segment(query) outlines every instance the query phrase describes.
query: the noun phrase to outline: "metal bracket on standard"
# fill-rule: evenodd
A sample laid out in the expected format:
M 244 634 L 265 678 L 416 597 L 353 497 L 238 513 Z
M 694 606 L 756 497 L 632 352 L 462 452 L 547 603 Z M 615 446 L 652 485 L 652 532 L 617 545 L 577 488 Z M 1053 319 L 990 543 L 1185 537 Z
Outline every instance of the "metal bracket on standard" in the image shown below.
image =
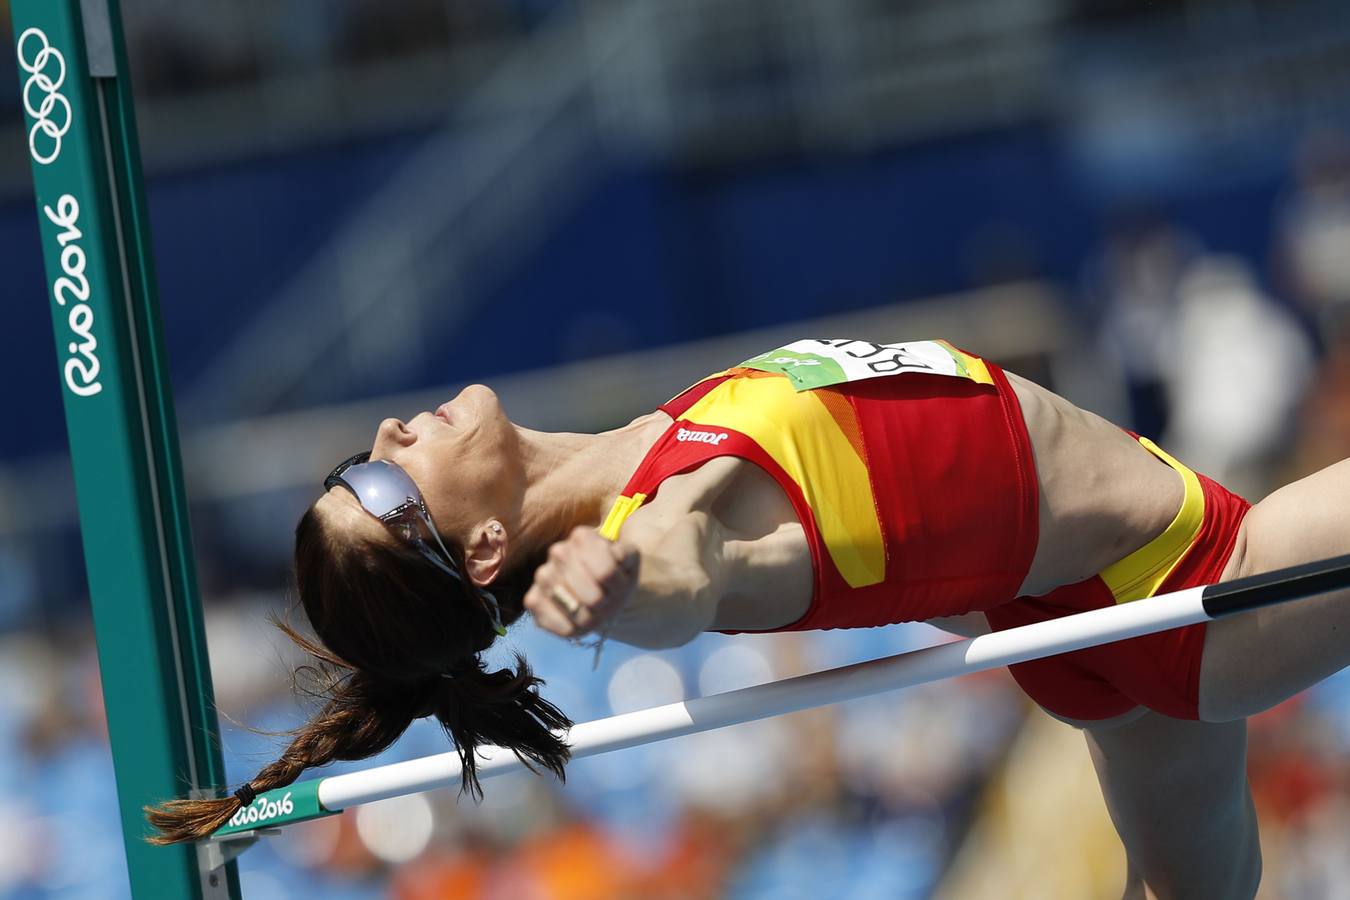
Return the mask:
M 228 882 L 224 867 L 265 836 L 274 836 L 281 832 L 280 827 L 254 829 L 201 840 L 196 845 L 199 870 L 202 874 L 202 900 L 229 900 Z M 218 791 L 208 790 L 191 790 L 188 795 L 192 799 L 217 799 Z
M 203 862 L 203 869 L 210 872 L 213 876 L 229 862 L 237 857 L 254 844 L 262 837 L 280 834 L 282 829 L 278 827 L 273 827 L 233 833 L 225 836 L 208 838 L 198 843 L 198 853 Z
M 260 837 L 280 834 L 281 828 L 269 828 L 236 833 L 225 836 L 208 838 L 197 844 L 198 867 L 202 874 L 201 888 L 203 900 L 229 900 L 228 881 L 224 866 L 258 841 Z

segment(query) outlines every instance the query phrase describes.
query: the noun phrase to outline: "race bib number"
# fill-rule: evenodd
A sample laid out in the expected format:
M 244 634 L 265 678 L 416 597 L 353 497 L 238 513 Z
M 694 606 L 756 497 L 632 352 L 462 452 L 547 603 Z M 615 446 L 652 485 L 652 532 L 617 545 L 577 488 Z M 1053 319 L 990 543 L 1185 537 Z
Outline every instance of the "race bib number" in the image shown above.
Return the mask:
M 811 340 L 798 341 L 754 357 L 742 363 L 741 367 L 782 374 L 787 377 L 797 391 L 898 374 L 916 373 L 966 378 L 984 384 L 993 384 L 992 379 L 983 361 L 962 352 L 944 341 L 923 341 L 887 344 L 847 339 Z

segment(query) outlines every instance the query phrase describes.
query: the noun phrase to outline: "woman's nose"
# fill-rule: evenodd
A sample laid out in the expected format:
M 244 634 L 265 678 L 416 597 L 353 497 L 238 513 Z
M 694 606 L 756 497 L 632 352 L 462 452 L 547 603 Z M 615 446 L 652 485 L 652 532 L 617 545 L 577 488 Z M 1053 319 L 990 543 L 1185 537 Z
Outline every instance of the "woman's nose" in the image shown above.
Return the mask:
M 416 442 L 417 438 L 416 434 L 405 426 L 403 422 L 396 418 L 388 418 L 380 422 L 372 449 L 372 459 L 386 458 L 396 448 L 410 446 Z

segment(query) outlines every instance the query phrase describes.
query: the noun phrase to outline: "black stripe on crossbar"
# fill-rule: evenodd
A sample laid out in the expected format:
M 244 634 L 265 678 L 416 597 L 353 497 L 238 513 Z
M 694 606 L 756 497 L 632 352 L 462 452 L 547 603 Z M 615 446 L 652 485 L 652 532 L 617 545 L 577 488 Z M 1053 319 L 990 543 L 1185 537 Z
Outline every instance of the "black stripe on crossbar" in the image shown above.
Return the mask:
M 1214 618 L 1264 606 L 1298 599 L 1342 588 L 1350 588 L 1350 555 L 1336 557 L 1209 586 L 1202 591 L 1202 602 L 1207 615 Z

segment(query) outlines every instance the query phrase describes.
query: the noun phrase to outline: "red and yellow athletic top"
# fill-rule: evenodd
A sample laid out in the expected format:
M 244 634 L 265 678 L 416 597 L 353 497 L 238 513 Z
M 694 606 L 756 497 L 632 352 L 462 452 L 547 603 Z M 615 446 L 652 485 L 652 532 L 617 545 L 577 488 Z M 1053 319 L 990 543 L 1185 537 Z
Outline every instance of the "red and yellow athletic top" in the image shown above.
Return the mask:
M 1015 395 L 1000 368 L 939 340 L 889 344 L 850 340 L 804 340 L 779 348 L 701 380 L 660 407 L 675 420 L 640 463 L 600 530 L 615 540 L 625 519 L 656 494 L 665 478 L 692 470 L 711 458 L 730 455 L 752 461 L 773 477 L 789 497 L 808 539 L 814 570 L 813 599 L 806 614 L 783 630 L 876 626 L 984 610 L 1013 599 L 1029 568 L 1037 543 L 1037 483 L 1030 443 Z

